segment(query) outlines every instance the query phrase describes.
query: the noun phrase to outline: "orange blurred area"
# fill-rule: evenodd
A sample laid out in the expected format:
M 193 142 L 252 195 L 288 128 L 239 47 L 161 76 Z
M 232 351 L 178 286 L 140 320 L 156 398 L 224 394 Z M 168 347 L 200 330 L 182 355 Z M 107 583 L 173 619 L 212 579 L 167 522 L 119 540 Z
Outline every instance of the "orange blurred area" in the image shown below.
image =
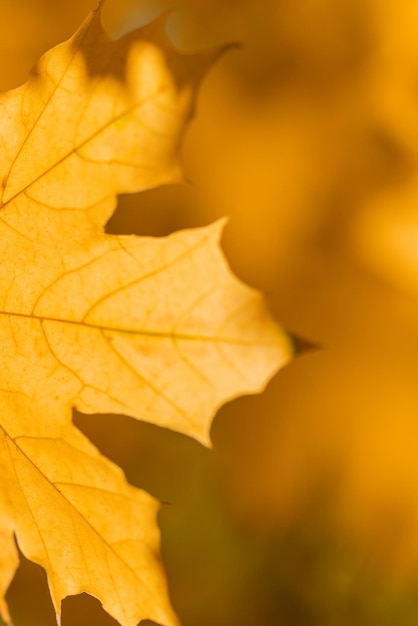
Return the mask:
M 406 0 L 295 0 L 158 0 L 107 1 L 105 23 L 117 35 L 169 8 L 168 30 L 174 43 L 188 51 L 237 42 L 223 54 L 202 85 L 195 117 L 183 142 L 183 161 L 190 187 L 168 187 L 122 198 L 107 230 L 161 236 L 179 228 L 205 224 L 225 215 L 230 216 L 223 243 L 235 273 L 267 294 L 276 316 L 303 349 L 297 359 L 280 372 L 262 396 L 238 399 L 221 410 L 212 427 L 213 451 L 185 438 L 120 416 L 75 417 L 77 425 L 110 457 L 122 465 L 130 481 L 170 504 L 161 513 L 164 555 L 174 605 L 185 626 L 254 626 L 410 625 L 418 623 L 418 127 L 418 5 Z M 1 86 L 8 89 L 21 83 L 41 52 L 71 35 L 95 1 L 5 0 L 0 5 Z M 52 626 L 54 621 L 42 572 L 25 561 L 8 595 L 16 624 Z M 65 600 L 63 626 L 113 623 L 91 598 Z

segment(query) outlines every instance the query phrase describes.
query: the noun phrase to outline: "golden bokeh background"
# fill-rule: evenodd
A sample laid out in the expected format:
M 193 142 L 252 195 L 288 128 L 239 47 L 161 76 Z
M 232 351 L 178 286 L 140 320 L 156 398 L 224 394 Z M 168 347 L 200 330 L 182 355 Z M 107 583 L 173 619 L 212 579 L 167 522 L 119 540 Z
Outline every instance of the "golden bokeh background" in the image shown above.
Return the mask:
M 122 198 L 107 230 L 160 236 L 179 228 L 205 224 L 227 214 L 230 218 L 223 244 L 233 269 L 242 279 L 266 293 L 276 316 L 295 339 L 300 355 L 275 377 L 263 395 L 238 399 L 222 409 L 213 423 L 211 451 L 180 435 L 119 416 L 75 416 L 75 422 L 103 452 L 123 467 L 130 481 L 168 503 L 160 515 L 164 555 L 173 602 L 184 626 L 352 626 L 414 626 L 418 619 L 418 5 L 408 0 L 186 0 L 107 0 L 105 24 L 116 35 L 169 8 L 168 31 L 174 43 L 188 52 L 233 43 L 202 83 L 195 117 L 183 141 L 183 162 L 190 186 L 172 186 Z M 71 35 L 97 0 L 2 0 L 0 7 L 0 87 L 5 90 L 21 84 L 41 53 Z M 16 626 L 52 626 L 55 622 L 42 571 L 24 560 L 8 596 Z M 116 623 L 102 612 L 97 601 L 84 596 L 64 600 L 63 626 L 111 625 Z

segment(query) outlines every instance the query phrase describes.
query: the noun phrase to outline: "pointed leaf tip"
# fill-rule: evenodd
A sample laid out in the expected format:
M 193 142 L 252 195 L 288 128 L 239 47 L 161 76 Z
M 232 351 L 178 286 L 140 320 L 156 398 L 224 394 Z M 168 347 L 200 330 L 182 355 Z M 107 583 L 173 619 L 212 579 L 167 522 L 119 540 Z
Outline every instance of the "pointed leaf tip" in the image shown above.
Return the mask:
M 242 394 L 260 392 L 280 366 L 290 358 L 287 338 L 268 310 L 264 298 L 233 275 L 218 244 L 225 220 L 205 228 L 183 231 L 163 239 L 106 235 L 102 228 L 113 211 L 118 193 L 139 191 L 177 179 L 180 170 L 178 143 L 190 115 L 203 58 L 179 54 L 160 34 L 159 27 L 146 29 L 113 42 L 97 27 L 101 4 L 74 38 L 47 53 L 38 66 L 39 76 L 15 91 L 0 95 L 2 154 L 0 178 L 5 181 L 1 200 L 0 263 L 0 452 L 1 554 L 8 556 L 0 581 L 5 591 L 15 571 L 17 558 L 13 530 L 23 554 L 46 569 L 55 608 L 66 596 L 86 592 L 98 598 L 107 612 L 125 626 L 133 626 L 146 617 L 166 626 L 179 624 L 170 603 L 160 556 L 160 537 L 156 519 L 159 505 L 149 494 L 128 484 L 122 470 L 105 458 L 75 427 L 70 417 L 73 407 L 87 413 L 122 413 L 208 441 L 212 417 L 223 403 Z

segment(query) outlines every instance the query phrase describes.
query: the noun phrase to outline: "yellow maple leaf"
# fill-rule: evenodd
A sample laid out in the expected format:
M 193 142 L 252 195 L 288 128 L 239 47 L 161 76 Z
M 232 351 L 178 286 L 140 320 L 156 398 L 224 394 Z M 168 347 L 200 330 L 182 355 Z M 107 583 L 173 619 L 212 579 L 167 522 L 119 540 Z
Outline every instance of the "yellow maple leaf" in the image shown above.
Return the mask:
M 207 61 L 206 55 L 184 56 L 173 50 L 165 39 L 162 20 L 117 42 L 110 41 L 100 26 L 100 9 L 92 14 L 73 38 L 45 55 L 26 85 L 1 97 L 1 127 L 0 306 L 1 352 L 0 379 L 0 464 L 2 480 L 0 492 L 0 610 L 6 622 L 10 619 L 4 595 L 18 565 L 14 534 L 24 555 L 45 568 L 58 621 L 62 598 L 85 591 L 100 599 L 107 612 L 125 626 L 132 626 L 145 617 L 168 626 L 178 623 L 170 604 L 159 554 L 159 533 L 155 518 L 160 504 L 146 493 L 129 485 L 120 469 L 104 457 L 72 424 L 71 411 L 123 413 L 194 436 L 208 444 L 211 417 L 222 403 L 242 393 L 259 391 L 290 355 L 288 340 L 268 313 L 262 297 L 233 277 L 217 245 L 222 224 L 175 234 L 164 239 L 106 235 L 103 227 L 114 209 L 117 193 L 139 190 L 182 178 L 178 160 L 178 140 L 190 112 L 196 83 Z

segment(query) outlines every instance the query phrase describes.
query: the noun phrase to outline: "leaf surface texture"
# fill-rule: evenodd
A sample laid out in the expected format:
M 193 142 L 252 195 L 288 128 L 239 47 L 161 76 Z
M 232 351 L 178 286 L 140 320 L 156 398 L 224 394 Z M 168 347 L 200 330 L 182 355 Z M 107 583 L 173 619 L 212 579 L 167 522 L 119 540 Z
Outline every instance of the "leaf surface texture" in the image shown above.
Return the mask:
M 211 419 L 221 403 L 240 394 L 259 391 L 291 354 L 286 337 L 268 312 L 262 297 L 238 281 L 229 270 L 218 245 L 223 222 L 204 228 L 180 232 L 162 239 L 104 234 L 104 226 L 114 210 L 117 195 L 180 180 L 179 142 L 192 108 L 198 82 L 212 55 L 180 55 L 166 41 L 161 20 L 114 43 L 100 27 L 100 9 L 91 15 L 72 39 L 44 55 L 25 86 L 0 96 L 0 141 L 1 148 L 0 275 L 0 461 L 3 480 L 0 495 L 0 591 L 3 597 L 18 564 L 14 533 L 22 553 L 45 568 L 58 620 L 62 598 L 85 591 L 100 599 L 106 611 L 124 626 L 134 626 L 145 617 L 167 626 L 178 624 L 169 600 L 159 553 L 159 531 L 155 520 L 160 504 L 150 495 L 128 484 L 121 470 L 107 459 L 72 425 L 71 412 L 74 407 L 86 413 L 119 412 L 182 432 L 208 444 Z M 4 598 L 0 606 L 4 619 L 10 619 Z

